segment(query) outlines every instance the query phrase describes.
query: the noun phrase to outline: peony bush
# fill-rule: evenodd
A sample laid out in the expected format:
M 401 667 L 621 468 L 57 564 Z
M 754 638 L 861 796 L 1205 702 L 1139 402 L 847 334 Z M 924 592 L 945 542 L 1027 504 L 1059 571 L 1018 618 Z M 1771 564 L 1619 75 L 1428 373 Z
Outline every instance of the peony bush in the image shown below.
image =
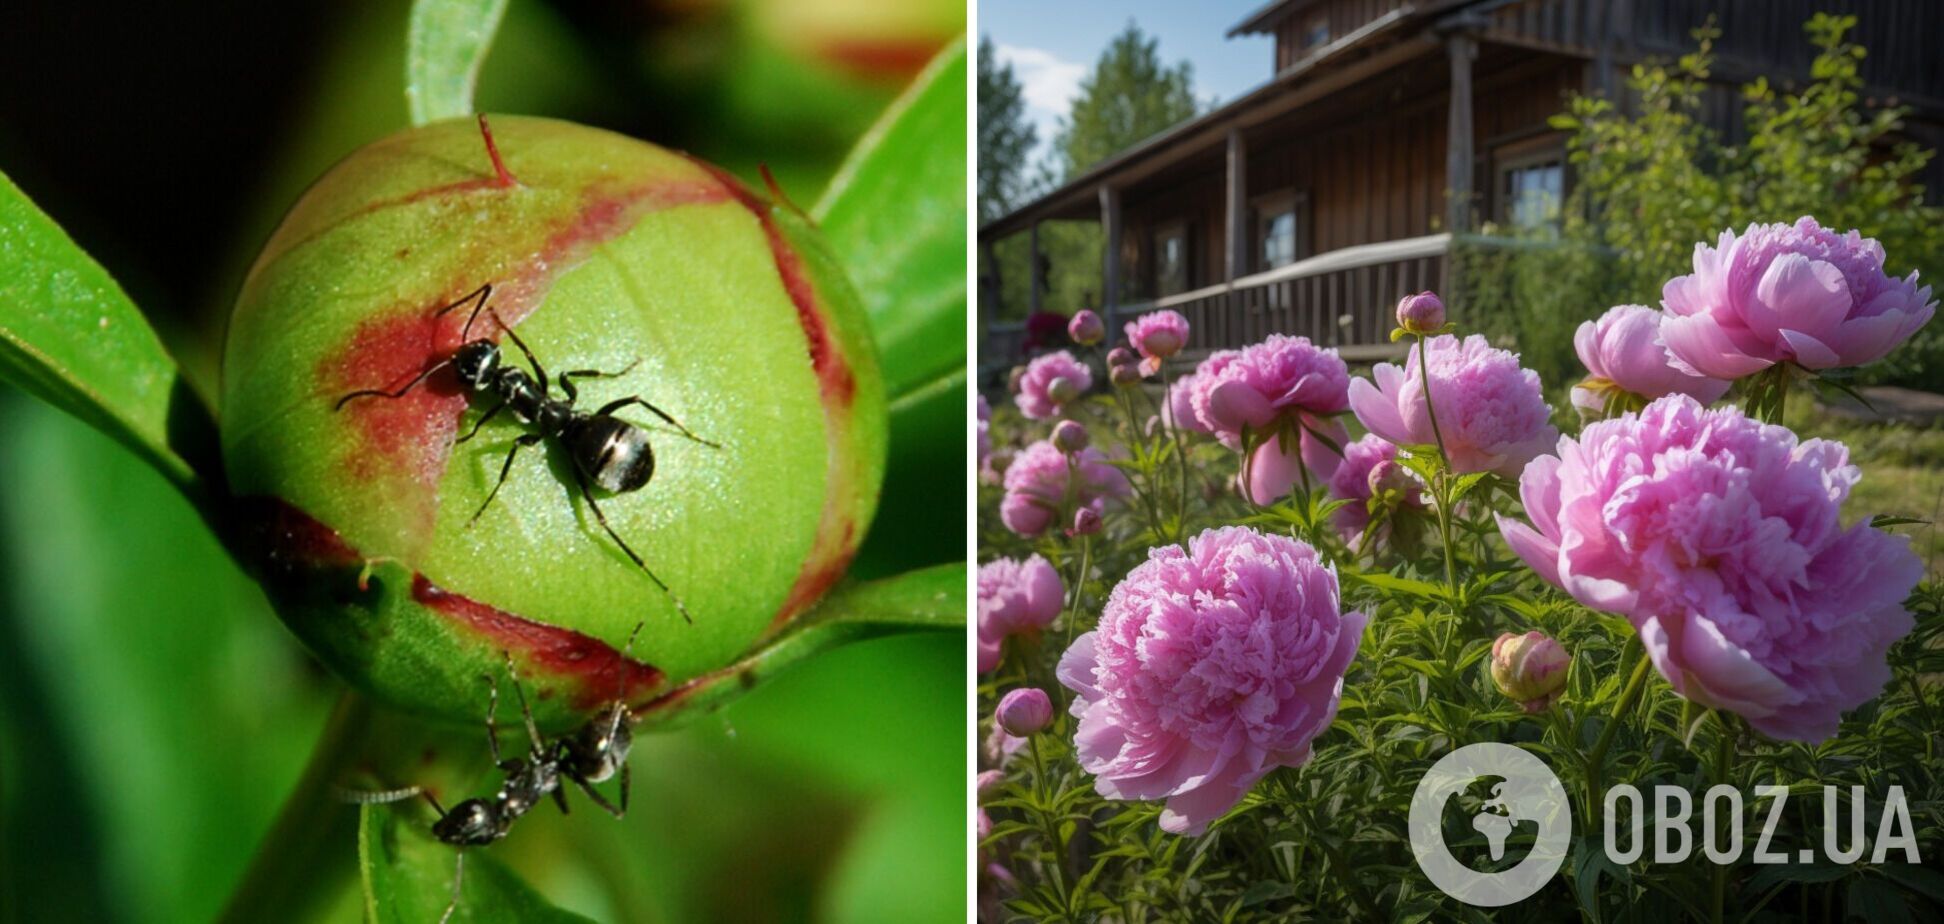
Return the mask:
M 1822 858 L 1826 820 L 1812 795 L 1778 819 L 1767 846 L 1793 863 L 1756 866 L 1750 857 L 1768 811 L 1755 786 L 1864 788 L 1872 821 L 1892 784 L 1910 801 L 1917 854 L 1929 863 L 1943 850 L 1944 592 L 1911 546 L 1912 509 L 1865 509 L 1851 494 L 1868 475 L 1841 441 L 1783 425 L 1788 394 L 1890 354 L 1936 311 L 1927 286 L 1883 274 L 1881 246 L 1803 218 L 1696 245 L 1695 274 L 1668 280 L 1660 306 L 1620 305 L 1582 326 L 1572 344 L 1585 368 L 1577 381 L 1543 382 L 1515 353 L 1465 330 L 1434 292 L 1414 293 L 1397 305 L 1396 359 L 1358 370 L 1331 347 L 1279 333 L 1238 349 L 1200 349 L 1182 316 L 1166 311 L 1125 320 L 1125 342 L 1103 342 L 1090 324 L 1041 367 L 1085 364 L 1101 386 L 1061 400 L 1057 423 L 1025 399 L 981 422 L 1004 477 L 980 490 L 979 905 L 983 920 L 1428 920 L 1473 916 L 1420 873 L 1405 832 L 1414 787 L 1436 759 L 1472 742 L 1514 743 L 1548 763 L 1571 797 L 1573 845 L 1557 876 L 1516 910 L 1521 920 L 1761 917 L 1762 908 L 1939 910 L 1933 873 Z M 1739 861 L 1617 865 L 1602 849 L 1603 793 L 1615 783 L 1691 791 L 1722 783 L 1745 792 Z M 1530 849 L 1536 831 L 1514 831 L 1499 858 L 1470 820 L 1494 794 L 1480 784 L 1446 805 L 1446 845 L 1474 870 L 1508 870 Z

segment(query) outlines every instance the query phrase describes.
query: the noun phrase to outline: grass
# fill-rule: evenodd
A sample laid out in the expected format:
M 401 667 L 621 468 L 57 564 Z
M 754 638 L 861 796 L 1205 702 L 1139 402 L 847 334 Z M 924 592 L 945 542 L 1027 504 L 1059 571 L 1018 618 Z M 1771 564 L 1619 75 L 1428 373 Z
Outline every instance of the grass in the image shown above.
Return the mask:
M 1854 490 L 1847 507 L 1857 517 L 1880 514 L 1921 519 L 1929 522 L 1892 528 L 1912 537 L 1914 551 L 1926 562 L 1926 574 L 1934 580 L 1944 564 L 1944 530 L 1937 525 L 1944 516 L 1944 426 L 1921 427 L 1902 423 L 1867 423 L 1839 415 L 1808 401 L 1792 401 L 1785 421 L 1796 433 L 1840 441 L 1849 447 L 1852 462 L 1860 467 L 1863 477 Z

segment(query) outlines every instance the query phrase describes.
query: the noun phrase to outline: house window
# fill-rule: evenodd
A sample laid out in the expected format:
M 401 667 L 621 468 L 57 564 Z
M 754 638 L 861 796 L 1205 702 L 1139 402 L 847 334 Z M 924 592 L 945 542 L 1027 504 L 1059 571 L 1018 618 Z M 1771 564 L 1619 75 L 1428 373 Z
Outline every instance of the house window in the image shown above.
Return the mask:
M 1499 157 L 1499 220 L 1519 231 L 1558 232 L 1565 193 L 1564 156 L 1555 146 Z
M 1319 10 L 1303 21 L 1299 29 L 1299 47 L 1305 51 L 1318 48 L 1328 43 L 1331 37 L 1327 10 Z
M 1185 224 L 1178 222 L 1161 226 L 1155 232 L 1154 249 L 1156 260 L 1156 273 L 1157 295 L 1163 297 L 1180 293 L 1188 290 L 1189 262 L 1187 231 Z
M 1254 203 L 1256 254 L 1256 271 L 1264 271 L 1288 265 L 1298 259 L 1303 245 L 1301 204 L 1299 195 L 1283 192 L 1255 199 Z

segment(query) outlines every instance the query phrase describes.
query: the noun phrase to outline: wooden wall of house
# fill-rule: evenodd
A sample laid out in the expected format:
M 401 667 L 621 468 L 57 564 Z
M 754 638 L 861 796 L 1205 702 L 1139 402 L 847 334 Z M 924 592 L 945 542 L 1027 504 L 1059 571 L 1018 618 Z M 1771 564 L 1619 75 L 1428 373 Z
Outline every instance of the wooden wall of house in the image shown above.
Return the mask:
M 1398 84 L 1399 92 L 1376 99 L 1339 101 L 1340 116 L 1310 126 L 1291 122 L 1249 134 L 1247 190 L 1251 199 L 1287 190 L 1305 195 L 1307 204 L 1299 258 L 1355 245 L 1426 235 L 1445 230 L 1448 97 L 1442 86 L 1432 92 L 1421 74 Z M 1124 261 L 1129 277 L 1128 298 L 1151 298 L 1156 293 L 1151 241 L 1157 229 L 1178 221 L 1187 226 L 1192 256 L 1187 288 L 1195 289 L 1225 280 L 1226 233 L 1224 161 L 1213 148 L 1198 159 L 1195 168 L 1141 183 L 1123 193 Z M 1585 62 L 1560 57 L 1527 55 L 1495 71 L 1479 73 L 1475 83 L 1474 113 L 1477 207 L 1482 218 L 1494 215 L 1495 153 L 1500 147 L 1552 134 L 1545 121 L 1563 108 L 1566 94 L 1581 87 Z

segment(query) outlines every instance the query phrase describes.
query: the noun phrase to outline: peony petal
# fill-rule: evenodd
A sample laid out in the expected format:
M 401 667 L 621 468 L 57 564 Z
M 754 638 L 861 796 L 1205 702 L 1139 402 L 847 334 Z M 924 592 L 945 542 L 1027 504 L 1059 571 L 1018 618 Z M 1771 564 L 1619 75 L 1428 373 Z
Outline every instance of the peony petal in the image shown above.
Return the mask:
M 1731 380 L 1758 372 L 1774 364 L 1773 359 L 1749 355 L 1738 348 L 1712 318 L 1706 316 L 1680 317 L 1670 315 L 1663 319 L 1661 335 L 1675 366 L 1693 374 Z
M 1393 396 L 1382 391 L 1368 379 L 1356 378 L 1351 380 L 1349 388 L 1349 403 L 1354 414 L 1367 430 L 1394 444 L 1410 445 L 1412 441 L 1409 429 L 1399 414 Z M 1392 364 L 1380 364 L 1372 370 L 1381 384 L 1386 378 L 1395 378 L 1397 370 Z M 1386 376 L 1386 370 L 1391 371 L 1391 376 Z
M 1501 514 L 1493 513 L 1501 533 L 1509 547 L 1544 579 L 1556 586 L 1563 586 L 1558 569 L 1559 547 L 1556 541 L 1540 534 L 1525 524 Z
M 1272 438 L 1262 443 L 1252 454 L 1247 469 L 1249 497 L 1253 503 L 1263 506 L 1273 505 L 1285 498 L 1300 478 L 1301 459 L 1299 454 L 1285 454 L 1280 450 L 1279 440 Z
M 1816 369 L 1830 368 L 1842 364 L 1838 354 L 1823 342 L 1808 334 L 1793 330 L 1786 329 L 1781 332 L 1781 337 L 1789 346 L 1797 363 L 1807 368 Z
M 1239 431 L 1245 426 L 1259 431 L 1275 420 L 1276 410 L 1260 392 L 1246 383 L 1234 380 L 1218 382 L 1209 392 L 1208 407 L 1212 423 L 1219 429 Z
M 1096 685 L 1095 671 L 1097 664 L 1095 641 L 1097 632 L 1089 631 L 1077 637 L 1061 658 L 1056 669 L 1056 677 L 1061 684 L 1074 691 L 1082 698 L 1091 700 L 1103 697 Z M 1074 706 L 1074 714 L 1079 715 L 1080 704 L 1077 700 Z
M 1745 300 L 1744 319 L 1750 330 L 1765 340 L 1772 340 L 1792 330 L 1817 338 L 1831 335 L 1853 307 L 1853 301 L 1841 270 L 1828 262 L 1810 259 L 1798 253 L 1784 253 L 1771 261 L 1755 288 L 1752 299 Z

